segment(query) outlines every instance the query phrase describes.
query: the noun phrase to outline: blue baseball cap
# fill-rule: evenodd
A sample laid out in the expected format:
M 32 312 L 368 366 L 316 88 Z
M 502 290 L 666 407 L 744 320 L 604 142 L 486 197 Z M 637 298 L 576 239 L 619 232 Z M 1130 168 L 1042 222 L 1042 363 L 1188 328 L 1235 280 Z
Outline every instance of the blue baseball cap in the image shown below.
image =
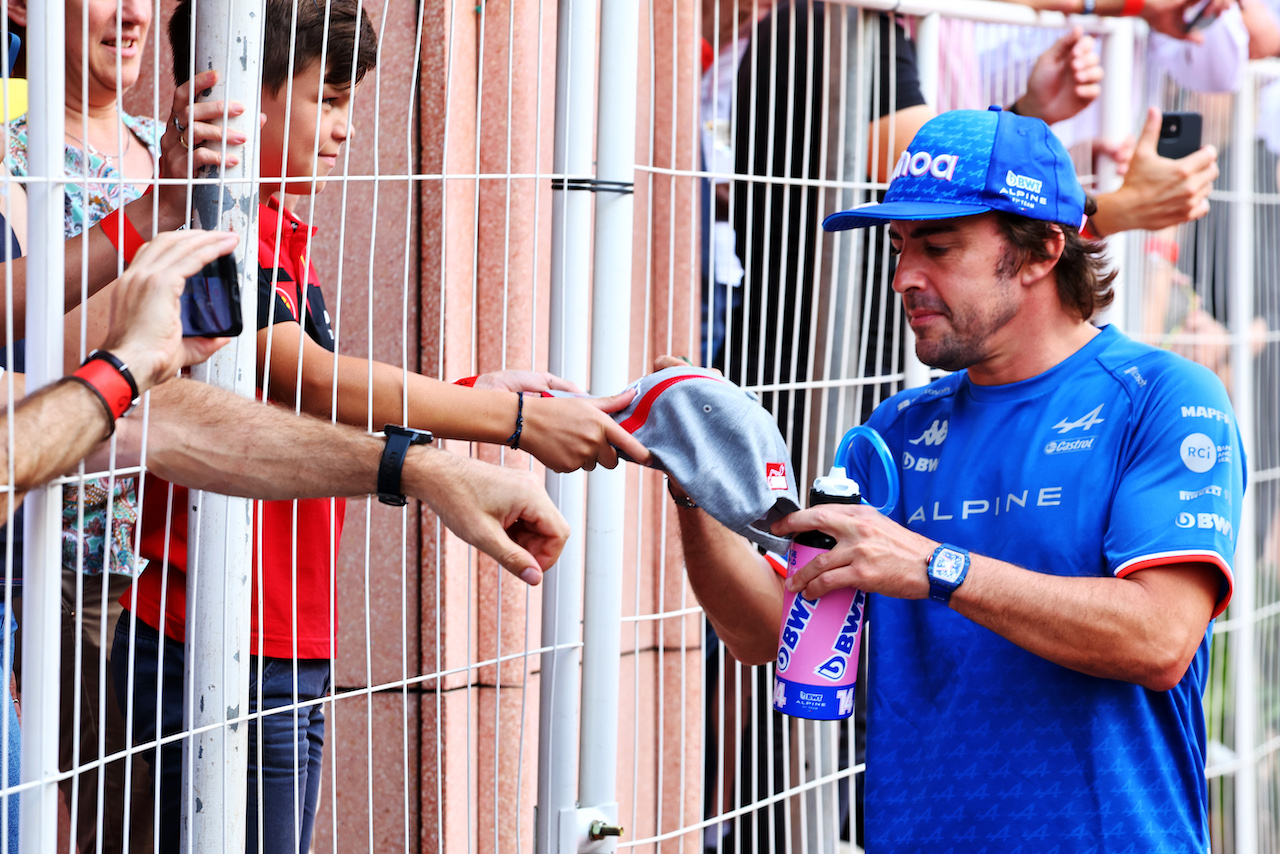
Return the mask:
M 1085 195 L 1066 149 L 1042 120 L 1013 114 L 993 105 L 987 110 L 953 110 L 937 116 L 920 129 L 897 163 L 883 202 L 873 203 L 829 215 L 822 224 L 827 232 L 880 225 L 893 220 L 916 221 L 948 219 L 998 211 L 1083 228 Z

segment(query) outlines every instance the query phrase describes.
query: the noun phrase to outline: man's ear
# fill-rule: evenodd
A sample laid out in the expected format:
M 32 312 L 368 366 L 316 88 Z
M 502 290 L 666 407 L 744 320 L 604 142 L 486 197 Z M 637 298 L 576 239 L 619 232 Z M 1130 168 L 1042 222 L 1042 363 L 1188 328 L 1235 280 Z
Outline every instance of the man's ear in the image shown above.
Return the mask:
M 28 14 L 26 0 L 8 0 L 7 13 L 9 19 L 17 26 L 26 27 L 28 23 Z
M 1030 252 L 1019 271 L 1019 275 L 1022 285 L 1032 284 L 1048 276 L 1060 259 L 1065 248 L 1065 236 L 1060 227 L 1055 224 L 1044 244 L 1044 253 L 1047 257 L 1040 259 L 1030 257 Z

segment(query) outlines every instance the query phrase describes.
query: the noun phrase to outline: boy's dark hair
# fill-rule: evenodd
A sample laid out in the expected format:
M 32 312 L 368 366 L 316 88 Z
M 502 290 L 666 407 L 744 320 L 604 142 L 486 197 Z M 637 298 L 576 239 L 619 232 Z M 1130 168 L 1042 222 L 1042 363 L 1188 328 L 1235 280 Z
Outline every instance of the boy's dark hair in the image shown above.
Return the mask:
M 264 0 L 262 85 L 274 95 L 278 93 L 293 75 L 324 58 L 326 83 L 342 88 L 359 83 L 377 63 L 377 37 L 368 14 L 360 0 Z M 194 39 L 190 0 L 179 0 L 169 24 L 169 38 L 173 53 L 175 83 L 180 86 L 189 79 L 191 70 L 191 49 Z M 295 33 L 292 68 L 289 63 L 291 33 Z
M 1048 260 L 1047 243 L 1058 229 L 1064 234 L 1065 245 L 1054 270 L 1059 298 L 1064 308 L 1086 321 L 1111 304 L 1114 298 L 1113 283 L 1117 274 L 1116 269 L 1109 269 L 1102 242 L 1082 237 L 1077 228 L 996 211 L 997 224 L 1008 245 L 999 265 L 1001 275 L 1012 275 L 1027 261 Z M 1089 217 L 1096 213 L 1097 205 L 1093 197 L 1086 194 L 1085 212 Z

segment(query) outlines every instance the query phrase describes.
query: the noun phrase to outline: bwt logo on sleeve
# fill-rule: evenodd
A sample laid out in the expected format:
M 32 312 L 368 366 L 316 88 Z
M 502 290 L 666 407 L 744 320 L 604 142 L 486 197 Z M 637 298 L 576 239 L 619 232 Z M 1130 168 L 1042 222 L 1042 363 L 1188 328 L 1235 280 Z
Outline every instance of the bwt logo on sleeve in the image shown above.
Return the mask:
M 913 154 L 908 151 L 901 155 L 895 167 L 891 180 L 907 175 L 914 177 L 920 177 L 927 174 L 935 178 L 947 181 L 951 181 L 959 159 L 958 155 L 950 154 L 942 154 L 934 156 L 927 152 L 917 152 Z

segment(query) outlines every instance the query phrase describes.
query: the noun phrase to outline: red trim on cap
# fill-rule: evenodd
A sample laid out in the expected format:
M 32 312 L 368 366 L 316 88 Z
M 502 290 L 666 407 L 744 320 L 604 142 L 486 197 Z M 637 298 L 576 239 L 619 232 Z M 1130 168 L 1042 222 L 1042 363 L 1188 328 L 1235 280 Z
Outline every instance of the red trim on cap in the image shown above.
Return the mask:
M 620 423 L 624 430 L 633 434 L 644 425 L 652 407 L 661 393 L 672 386 L 683 381 L 693 379 L 703 379 L 724 382 L 721 379 L 703 374 L 687 374 L 668 378 L 654 386 L 645 393 L 629 417 Z
M 110 408 L 114 417 L 118 419 L 127 411 L 132 403 L 132 389 L 125 377 L 109 363 L 99 358 L 87 362 L 75 371 L 74 375 L 92 386 L 100 393 Z

